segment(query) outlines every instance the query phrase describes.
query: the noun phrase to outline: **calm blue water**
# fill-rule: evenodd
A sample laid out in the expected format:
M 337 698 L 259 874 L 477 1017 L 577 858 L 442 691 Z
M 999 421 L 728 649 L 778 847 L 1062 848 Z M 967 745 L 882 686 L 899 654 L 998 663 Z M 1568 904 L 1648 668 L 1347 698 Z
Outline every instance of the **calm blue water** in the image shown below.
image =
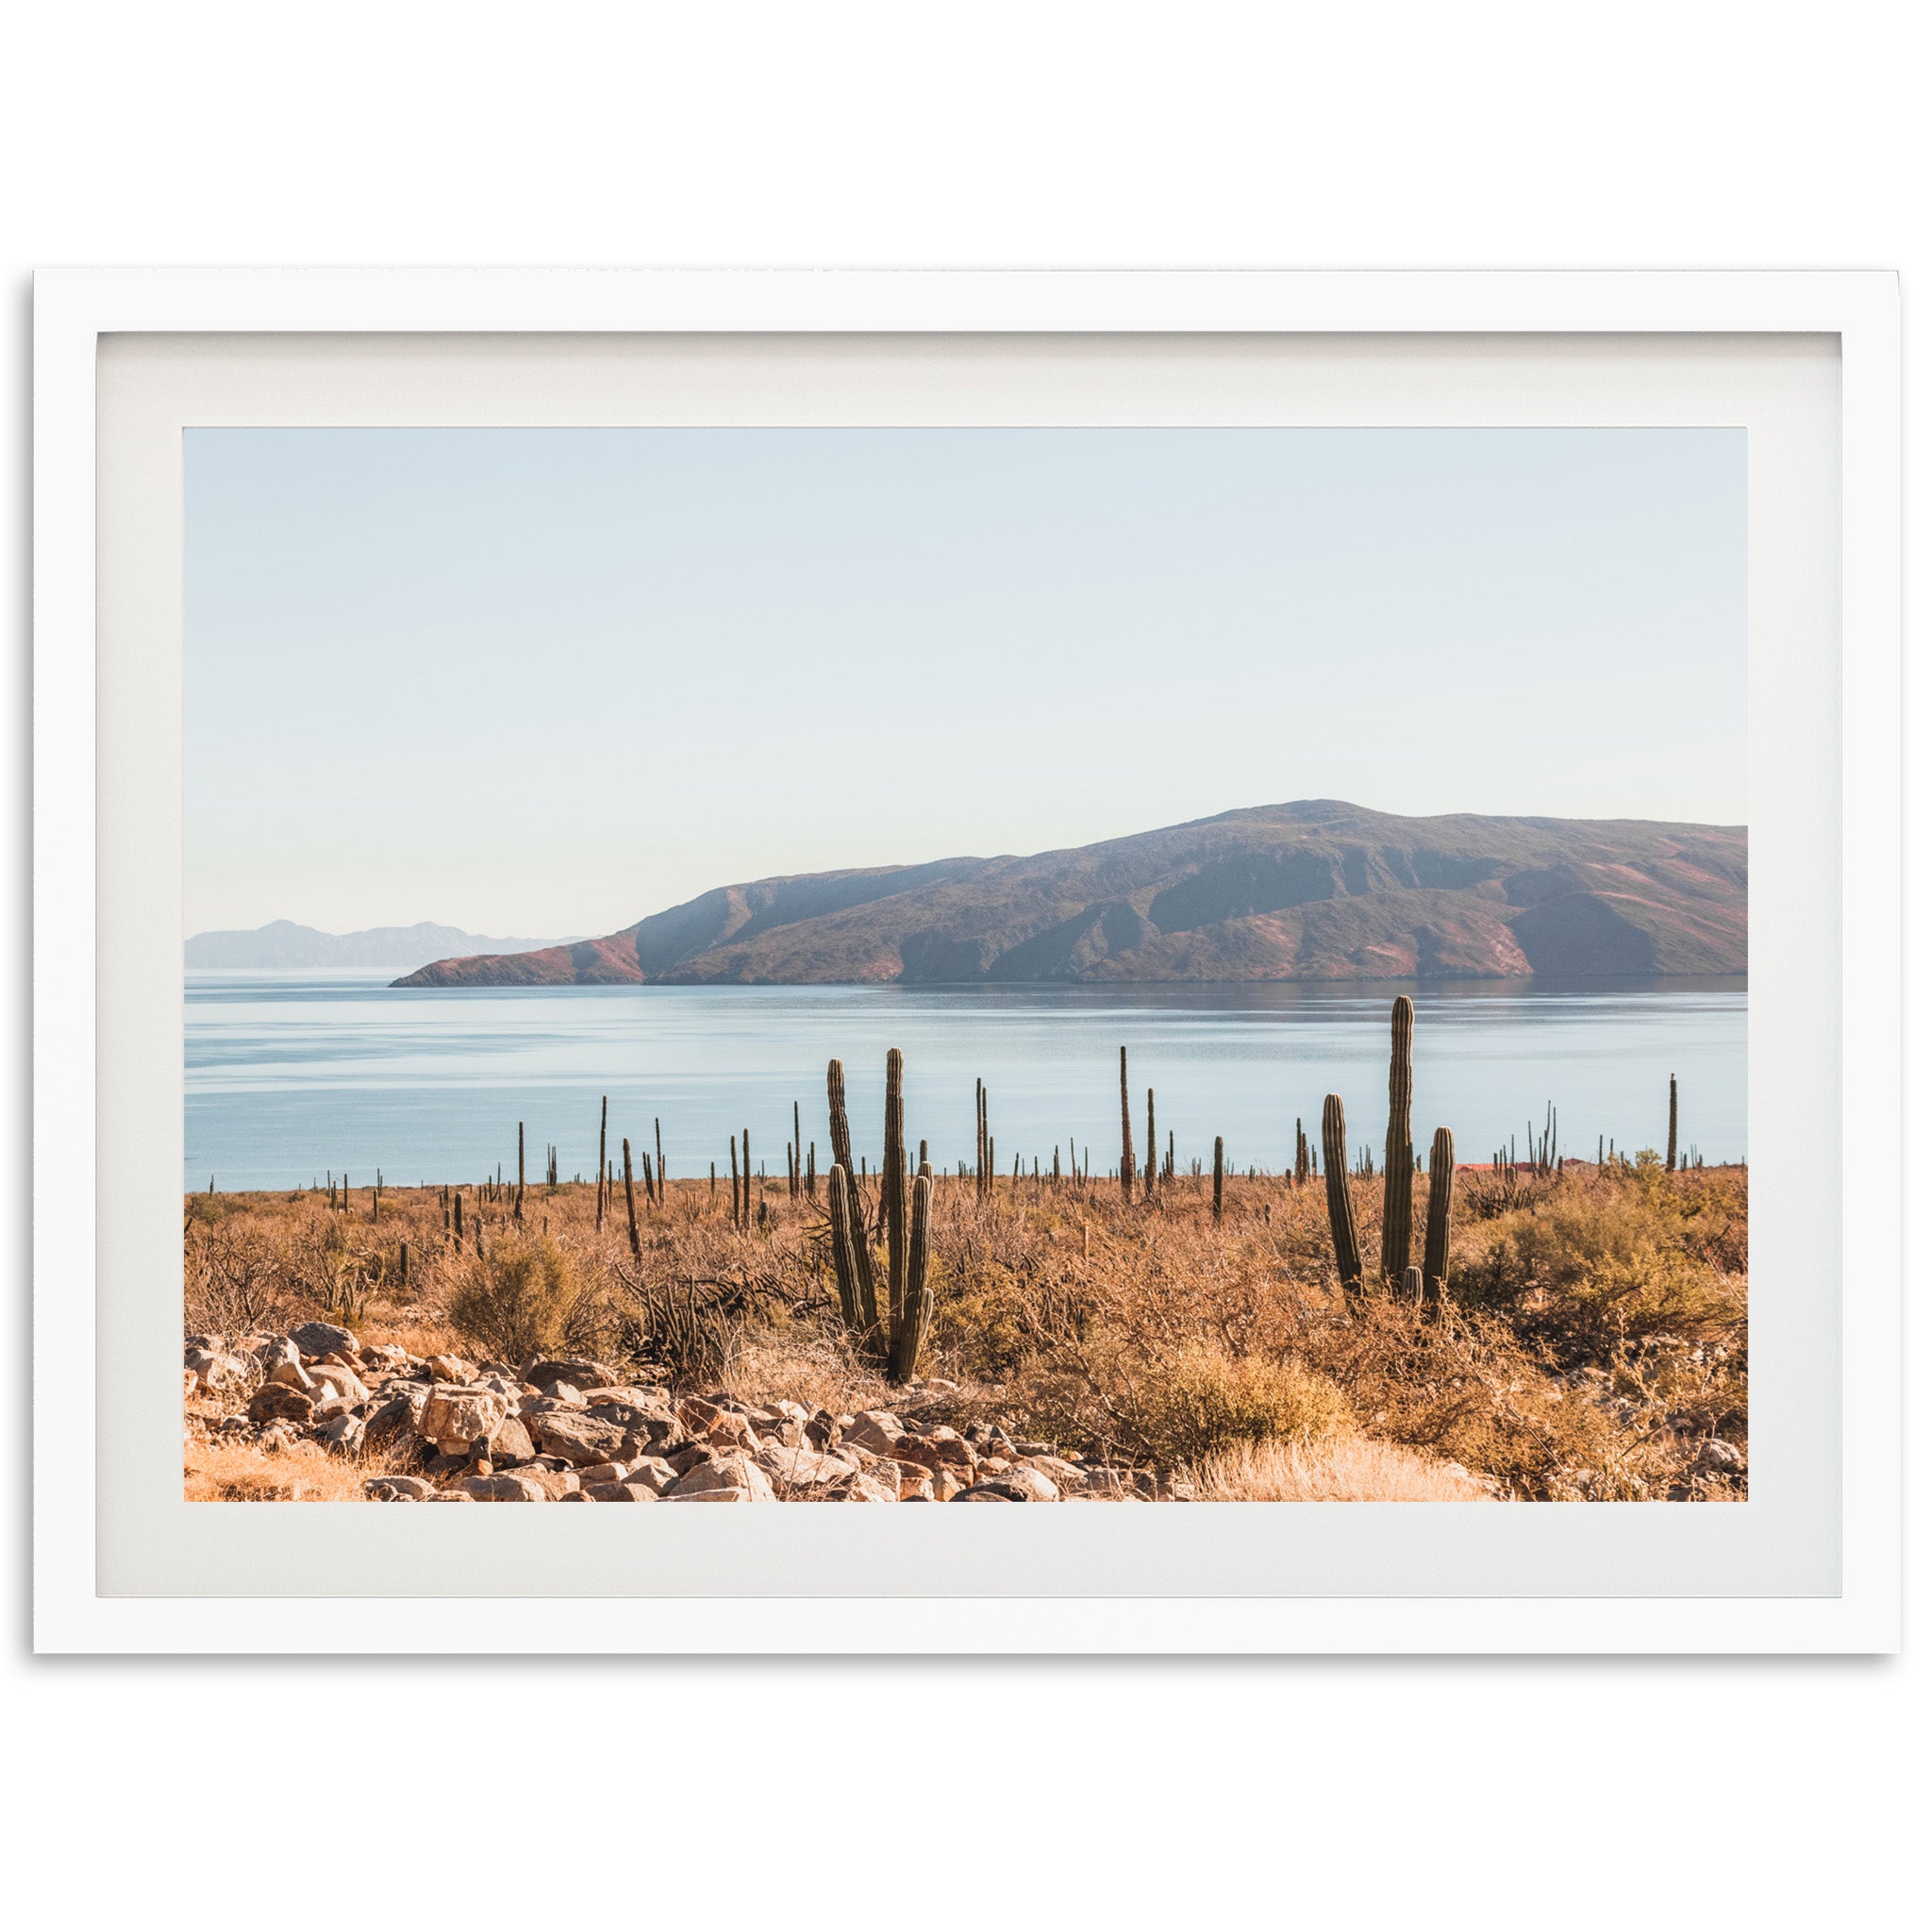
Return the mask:
M 565 1176 L 595 1171 L 600 1095 L 609 1094 L 613 1157 L 622 1133 L 641 1149 L 660 1117 L 670 1175 L 690 1178 L 724 1160 L 727 1134 L 750 1127 L 754 1160 L 782 1176 L 794 1101 L 826 1161 L 825 1060 L 843 1058 L 858 1151 L 881 1145 L 885 1052 L 895 1044 L 907 1054 L 908 1140 L 927 1139 L 936 1164 L 973 1158 L 975 1077 L 987 1080 L 1000 1166 L 1075 1143 L 1100 1172 L 1119 1156 L 1118 1049 L 1125 1043 L 1142 1158 L 1146 1088 L 1155 1087 L 1160 1143 L 1172 1128 L 1182 1166 L 1224 1136 L 1231 1166 L 1279 1169 L 1291 1161 L 1297 1115 L 1316 1136 L 1325 1091 L 1344 1097 L 1352 1141 L 1380 1143 L 1386 1112 L 1389 1004 L 1397 991 L 1416 1000 L 1414 1138 L 1450 1124 L 1460 1159 L 1480 1160 L 1556 1103 L 1561 1152 L 1593 1160 L 1600 1133 L 1627 1149 L 1664 1145 L 1669 1075 L 1680 1078 L 1682 1139 L 1711 1161 L 1744 1158 L 1746 998 L 1743 979 L 1436 986 L 1032 988 L 552 988 L 391 991 L 377 973 L 344 971 L 187 974 L 185 1186 L 236 1190 L 305 1184 L 331 1170 L 365 1186 L 379 1165 L 391 1183 L 468 1180 L 515 1163 L 517 1121 L 525 1122 L 533 1178 L 553 1141 Z

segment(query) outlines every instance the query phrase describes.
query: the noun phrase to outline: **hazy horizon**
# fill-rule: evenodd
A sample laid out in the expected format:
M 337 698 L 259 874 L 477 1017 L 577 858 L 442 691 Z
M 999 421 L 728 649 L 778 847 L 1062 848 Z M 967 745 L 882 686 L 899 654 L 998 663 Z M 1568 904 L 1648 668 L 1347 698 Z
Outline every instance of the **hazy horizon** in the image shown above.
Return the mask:
M 607 933 L 721 885 L 772 875 L 1060 849 L 1291 800 L 1329 797 L 1385 812 L 1745 824 L 1744 434 L 1736 430 L 189 430 L 186 932 L 252 929 L 282 918 L 334 933 L 430 921 L 482 934 Z

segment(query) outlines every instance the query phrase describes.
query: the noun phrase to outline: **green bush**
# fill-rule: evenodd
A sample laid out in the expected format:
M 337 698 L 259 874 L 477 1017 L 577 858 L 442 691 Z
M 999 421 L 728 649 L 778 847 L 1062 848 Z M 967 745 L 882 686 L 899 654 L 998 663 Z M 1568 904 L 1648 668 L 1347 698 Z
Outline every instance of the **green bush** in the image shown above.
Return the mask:
M 586 1291 L 573 1255 L 548 1237 L 500 1237 L 485 1257 L 472 1257 L 450 1295 L 449 1318 L 459 1333 L 493 1357 L 510 1363 L 522 1363 L 542 1355 L 566 1351 L 581 1335 L 590 1312 Z
M 1196 1343 L 1136 1376 L 1117 1407 L 1148 1453 L 1164 1467 L 1194 1461 L 1241 1443 L 1313 1441 L 1351 1424 L 1353 1419 L 1346 1400 L 1335 1384 L 1297 1365 L 1256 1357 L 1231 1357 Z

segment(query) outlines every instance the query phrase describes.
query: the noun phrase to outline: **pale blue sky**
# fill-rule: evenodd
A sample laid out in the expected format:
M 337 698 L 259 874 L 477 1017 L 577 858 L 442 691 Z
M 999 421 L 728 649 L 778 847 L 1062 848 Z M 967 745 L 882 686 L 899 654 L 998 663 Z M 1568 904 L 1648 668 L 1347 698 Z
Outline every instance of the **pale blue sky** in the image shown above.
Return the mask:
M 601 933 L 725 882 L 773 874 L 1073 845 L 1264 802 L 1328 795 L 1399 813 L 1464 811 L 1745 822 L 1745 445 L 1739 430 L 866 429 L 208 430 L 187 433 L 187 931 L 289 918 L 332 930 L 434 919 L 490 933 Z

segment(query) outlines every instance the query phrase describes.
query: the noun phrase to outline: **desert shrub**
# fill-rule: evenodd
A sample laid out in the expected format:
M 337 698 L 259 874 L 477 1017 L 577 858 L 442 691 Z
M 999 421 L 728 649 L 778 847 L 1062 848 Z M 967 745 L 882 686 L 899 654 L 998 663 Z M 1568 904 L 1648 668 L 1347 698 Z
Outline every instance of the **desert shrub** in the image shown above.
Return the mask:
M 573 1253 L 548 1235 L 500 1236 L 484 1257 L 472 1257 L 459 1273 L 449 1293 L 448 1319 L 459 1334 L 495 1357 L 516 1364 L 544 1354 L 566 1352 L 598 1341 L 606 1319 Z
M 1336 1385 L 1295 1363 L 1224 1355 L 1194 1342 L 1167 1358 L 1143 1364 L 1130 1376 L 1123 1372 L 1109 1404 L 1132 1443 L 1164 1468 L 1199 1460 L 1238 1445 L 1316 1441 L 1350 1424 L 1349 1407 Z
M 188 1328 L 232 1337 L 280 1324 L 289 1312 L 291 1287 L 284 1244 L 248 1221 L 224 1215 L 198 1222 L 191 1217 L 184 1241 L 184 1315 Z
M 1675 1207 L 1639 1185 L 1548 1200 L 1533 1210 L 1511 1210 L 1484 1224 L 1479 1238 L 1451 1270 L 1451 1291 L 1459 1300 L 1511 1314 L 1526 1331 L 1550 1341 L 1566 1358 L 1599 1355 L 1624 1339 L 1661 1333 L 1717 1337 L 1741 1316 L 1741 1288 L 1690 1250 L 1685 1240 L 1685 1218 Z

